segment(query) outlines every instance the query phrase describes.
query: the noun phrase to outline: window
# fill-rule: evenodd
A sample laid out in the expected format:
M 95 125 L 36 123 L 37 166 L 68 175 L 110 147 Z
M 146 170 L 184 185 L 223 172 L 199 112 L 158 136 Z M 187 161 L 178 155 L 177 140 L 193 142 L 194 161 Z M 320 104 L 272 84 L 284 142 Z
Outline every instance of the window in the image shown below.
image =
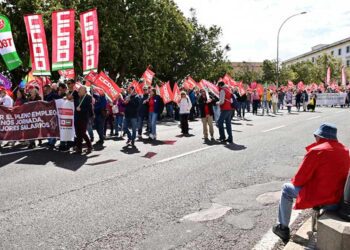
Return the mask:
M 331 55 L 334 56 L 334 51 L 331 51 Z
M 346 61 L 347 67 L 350 67 L 350 60 L 348 60 Z
M 342 51 L 341 47 L 339 50 L 338 48 L 338 55 L 341 56 L 342 52 Z
M 346 53 L 350 53 L 350 46 L 347 46 L 346 49 Z

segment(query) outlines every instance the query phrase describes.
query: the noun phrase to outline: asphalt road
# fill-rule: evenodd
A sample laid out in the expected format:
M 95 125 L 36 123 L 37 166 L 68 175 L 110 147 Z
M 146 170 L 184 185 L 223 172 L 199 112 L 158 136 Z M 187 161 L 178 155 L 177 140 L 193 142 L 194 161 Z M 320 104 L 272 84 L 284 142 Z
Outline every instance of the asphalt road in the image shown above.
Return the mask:
M 248 121 L 233 120 L 234 145 L 205 144 L 202 139 L 202 130 L 200 121 L 190 123 L 192 137 L 179 138 L 180 130 L 174 123 L 158 125 L 158 141 L 154 143 L 145 140 L 136 143 L 137 149 L 125 148 L 125 141 L 119 141 L 112 138 L 105 143 L 105 148 L 97 148 L 90 156 L 80 156 L 43 149 L 28 151 L 1 149 L 0 159 L 0 249 L 222 249 L 252 249 L 270 229 L 276 220 L 278 193 L 282 184 L 294 174 L 304 154 L 304 147 L 314 141 L 312 133 L 323 121 L 334 122 L 338 127 L 339 140 L 350 146 L 349 119 L 349 109 L 325 108 L 313 113 L 294 113 L 290 115 L 283 112 L 276 116 L 255 117 L 248 115 Z

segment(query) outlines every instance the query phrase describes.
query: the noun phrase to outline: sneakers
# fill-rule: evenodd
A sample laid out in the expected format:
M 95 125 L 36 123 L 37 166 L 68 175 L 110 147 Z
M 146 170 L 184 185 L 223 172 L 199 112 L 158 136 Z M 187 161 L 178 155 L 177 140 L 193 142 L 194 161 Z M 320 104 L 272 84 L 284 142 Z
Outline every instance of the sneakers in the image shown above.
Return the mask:
M 149 138 L 153 140 L 154 139 L 154 135 L 153 134 L 149 134 Z
M 280 224 L 278 224 L 272 227 L 274 228 L 272 229 L 273 233 L 277 235 L 279 237 L 285 242 L 288 242 L 290 238 L 290 231 L 288 227 L 285 227 Z

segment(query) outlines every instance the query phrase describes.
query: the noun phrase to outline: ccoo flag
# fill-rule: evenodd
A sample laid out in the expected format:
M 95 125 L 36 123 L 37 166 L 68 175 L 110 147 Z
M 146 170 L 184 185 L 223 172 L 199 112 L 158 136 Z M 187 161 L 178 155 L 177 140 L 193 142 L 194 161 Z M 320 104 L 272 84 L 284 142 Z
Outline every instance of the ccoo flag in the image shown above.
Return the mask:
M 99 34 L 98 25 L 97 12 L 95 8 L 84 13 L 80 14 L 80 23 L 82 39 L 83 59 L 83 71 L 85 75 L 93 71 L 97 72 L 98 67 L 99 51 Z
M 74 69 L 74 35 L 75 25 L 74 18 L 75 14 L 74 10 L 64 10 L 62 11 L 57 11 L 52 13 L 52 69 L 53 71 L 69 69 Z
M 16 50 L 12 35 L 11 28 L 9 20 L 6 16 L 0 14 L 0 53 L 5 61 L 6 65 L 9 70 L 13 70 L 23 64 L 19 57 Z
M 33 73 L 34 76 L 51 76 L 48 51 L 47 47 L 47 43 L 42 16 L 43 15 L 34 14 L 32 15 L 25 15 L 24 19 L 27 32 L 28 42 L 30 51 L 30 55 Z

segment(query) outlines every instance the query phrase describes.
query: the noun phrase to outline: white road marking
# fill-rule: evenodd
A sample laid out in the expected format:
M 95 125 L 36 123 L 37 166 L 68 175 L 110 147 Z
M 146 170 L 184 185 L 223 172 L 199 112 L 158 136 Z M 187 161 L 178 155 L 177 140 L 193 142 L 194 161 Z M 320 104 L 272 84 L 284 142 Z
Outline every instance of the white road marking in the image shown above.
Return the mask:
M 162 163 L 174 160 L 175 159 L 183 157 L 195 153 L 206 150 L 210 148 L 213 148 L 213 146 L 207 146 L 209 147 L 202 148 L 195 150 L 182 154 L 176 156 L 170 157 L 156 162 L 158 163 Z
M 308 121 L 311 120 L 317 119 L 322 117 L 320 116 L 316 116 L 314 117 L 309 118 L 307 119 Z
M 45 149 L 43 148 L 38 148 L 36 149 L 31 149 L 19 151 L 6 153 L 2 154 L 0 154 L 0 157 L 5 156 L 17 154 L 31 152 Z
M 286 127 L 286 125 L 281 125 L 283 126 L 280 126 L 270 129 L 262 131 L 264 133 L 276 130 L 278 130 L 278 129 Z
M 272 231 L 272 227 L 253 248 L 253 250 L 269 250 L 273 249 L 273 248 L 279 240 L 279 237 L 275 235 Z M 292 225 L 297 218 L 301 212 L 301 210 L 293 210 L 292 212 L 290 225 Z

